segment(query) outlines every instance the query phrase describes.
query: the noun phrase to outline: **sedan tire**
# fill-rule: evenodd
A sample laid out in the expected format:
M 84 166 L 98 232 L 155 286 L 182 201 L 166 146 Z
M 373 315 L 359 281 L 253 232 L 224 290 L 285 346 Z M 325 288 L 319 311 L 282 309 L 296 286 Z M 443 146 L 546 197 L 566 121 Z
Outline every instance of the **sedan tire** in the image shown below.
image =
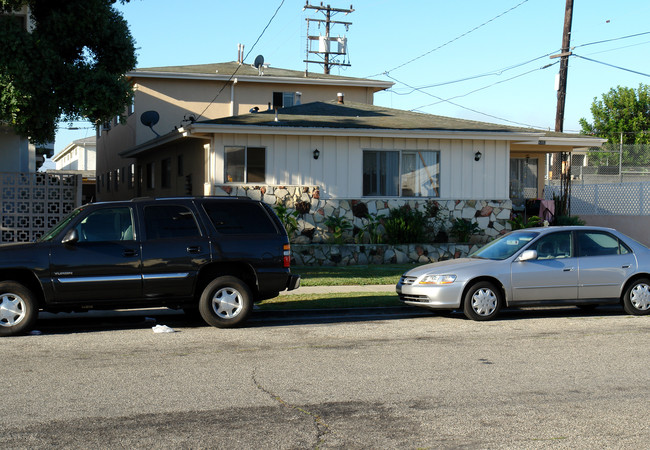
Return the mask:
M 249 314 L 252 308 L 252 295 L 248 286 L 238 278 L 231 276 L 224 276 L 217 278 L 207 285 L 202 294 L 199 303 L 199 311 L 202 318 L 210 325 L 220 328 L 228 328 L 237 326 L 245 320 Z
M 23 333 L 31 329 L 38 315 L 38 309 L 35 297 L 31 291 L 21 284 L 13 281 L 0 282 L 0 336 L 10 336 Z
M 501 292 L 492 282 L 482 281 L 474 284 L 470 287 L 465 295 L 463 308 L 465 316 L 470 319 L 480 321 L 490 320 L 496 317 L 502 307 L 503 299 Z
M 645 278 L 641 278 L 632 283 L 625 292 L 623 299 L 623 304 L 625 312 L 632 315 L 645 315 L 650 314 L 650 280 Z

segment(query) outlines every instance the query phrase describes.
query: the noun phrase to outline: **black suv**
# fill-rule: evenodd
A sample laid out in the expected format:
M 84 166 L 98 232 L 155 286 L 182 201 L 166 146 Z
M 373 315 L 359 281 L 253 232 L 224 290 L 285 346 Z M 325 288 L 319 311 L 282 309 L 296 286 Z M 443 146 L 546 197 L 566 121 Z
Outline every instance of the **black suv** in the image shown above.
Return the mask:
M 88 204 L 78 208 L 35 243 L 0 245 L 0 337 L 28 331 L 34 324 L 39 310 L 53 312 L 162 306 L 199 313 L 208 324 L 218 327 L 232 327 L 244 321 L 251 311 L 252 303 L 277 296 L 281 290 L 298 288 L 301 277 L 290 273 L 290 247 L 286 231 L 272 209 L 264 203 L 246 198 L 230 197 L 207 197 L 201 198 L 137 199 L 129 201 Z

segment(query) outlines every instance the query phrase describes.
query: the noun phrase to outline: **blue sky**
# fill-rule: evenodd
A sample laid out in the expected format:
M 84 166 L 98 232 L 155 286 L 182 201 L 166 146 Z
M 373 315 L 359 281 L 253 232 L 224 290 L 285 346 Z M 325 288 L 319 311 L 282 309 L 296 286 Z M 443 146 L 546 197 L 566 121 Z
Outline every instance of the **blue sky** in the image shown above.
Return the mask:
M 480 121 L 553 129 L 556 109 L 555 79 L 560 63 L 541 69 L 560 60 L 546 56 L 558 52 L 561 45 L 566 0 L 514 0 L 414 1 L 363 0 L 352 2 L 355 11 L 348 15 L 335 15 L 334 20 L 353 22 L 347 32 L 339 24 L 333 32 L 347 35 L 350 67 L 332 70 L 333 74 L 396 81 L 393 90 L 375 94 L 375 104 L 389 107 Z M 305 0 L 285 0 L 258 43 L 252 48 L 282 0 L 250 0 L 237 2 L 217 0 L 133 0 L 118 7 L 128 22 L 137 47 L 138 67 L 151 67 L 236 61 L 238 43 L 245 44 L 246 63 L 251 63 L 260 54 L 274 67 L 304 71 L 307 27 L 305 18 L 318 16 L 313 10 L 302 11 Z M 571 41 L 576 55 L 642 73 L 637 74 L 576 57 L 570 57 L 564 131 L 578 131 L 581 116 L 591 120 L 590 106 L 594 98 L 619 85 L 637 88 L 640 83 L 650 84 L 650 34 L 640 34 L 650 32 L 650 0 L 575 0 Z M 55 151 L 59 151 L 73 140 L 92 135 L 95 131 L 91 128 L 72 131 L 61 129 L 56 138 Z M 339 8 L 348 8 L 351 4 L 330 0 L 323 3 Z M 322 66 L 310 65 L 310 72 L 322 72 Z M 309 34 L 318 34 L 319 30 L 312 23 Z M 636 34 L 641 36 L 612 40 Z M 89 124 L 74 123 L 80 128 Z

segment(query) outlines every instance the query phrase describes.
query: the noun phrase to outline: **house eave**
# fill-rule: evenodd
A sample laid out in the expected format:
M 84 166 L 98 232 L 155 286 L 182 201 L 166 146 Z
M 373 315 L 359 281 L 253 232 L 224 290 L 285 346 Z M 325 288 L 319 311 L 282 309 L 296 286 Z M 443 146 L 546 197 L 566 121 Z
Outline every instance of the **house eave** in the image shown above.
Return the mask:
M 291 127 L 236 125 L 206 124 L 193 124 L 182 130 L 192 135 L 207 135 L 219 133 L 244 134 L 255 134 L 266 135 L 275 134 L 305 136 L 312 135 L 346 137 L 373 137 L 380 136 L 385 137 L 406 138 L 465 139 L 493 140 L 506 141 L 519 141 L 523 139 L 527 141 L 535 141 L 543 137 L 543 133 L 521 133 L 490 131 L 442 130 L 420 129 L 392 129 L 370 128 L 334 128 L 312 127 Z
M 387 89 L 393 86 L 393 82 L 377 80 L 355 79 L 302 78 L 296 77 L 261 76 L 241 75 L 232 76 L 228 74 L 181 73 L 171 72 L 159 72 L 155 71 L 143 72 L 132 72 L 126 74 L 127 78 L 133 79 L 144 78 L 195 80 L 230 82 L 236 79 L 238 83 L 247 82 L 253 83 L 282 84 L 313 85 L 364 87 L 372 88 L 377 91 Z

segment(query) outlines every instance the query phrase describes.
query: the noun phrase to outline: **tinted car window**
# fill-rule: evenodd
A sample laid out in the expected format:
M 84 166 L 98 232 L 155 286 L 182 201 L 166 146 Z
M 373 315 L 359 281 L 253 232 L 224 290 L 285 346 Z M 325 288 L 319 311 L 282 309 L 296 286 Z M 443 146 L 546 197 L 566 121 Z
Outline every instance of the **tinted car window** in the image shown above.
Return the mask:
M 189 209 L 183 206 L 173 205 L 157 205 L 144 207 L 144 219 L 147 239 L 159 239 L 198 236 L 201 234 L 194 215 Z
M 223 202 L 207 202 L 202 205 L 215 228 L 219 233 L 226 234 L 277 234 L 276 228 L 266 212 L 256 203 L 232 202 L 221 201 Z
M 96 242 L 111 241 L 134 240 L 133 225 L 133 221 L 130 208 L 125 207 L 102 209 L 92 212 L 79 223 L 76 228 L 79 238 L 79 242 Z
M 578 237 L 579 254 L 581 257 L 592 256 L 602 256 L 609 255 L 626 254 L 632 251 L 615 237 L 607 233 L 599 232 L 588 232 L 580 231 Z

